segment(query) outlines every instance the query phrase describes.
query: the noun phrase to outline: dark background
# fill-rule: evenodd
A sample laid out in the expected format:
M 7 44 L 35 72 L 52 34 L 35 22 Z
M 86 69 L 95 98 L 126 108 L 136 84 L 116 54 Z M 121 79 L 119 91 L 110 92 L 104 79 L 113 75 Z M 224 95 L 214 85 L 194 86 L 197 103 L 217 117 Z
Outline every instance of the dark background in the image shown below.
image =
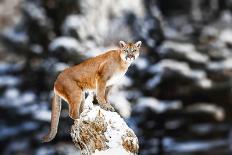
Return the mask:
M 47 133 L 50 125 L 50 102 L 54 81 L 58 73 L 67 67 L 79 63 L 88 58 L 99 54 L 118 45 L 118 40 L 133 41 L 139 40 L 143 41 L 140 58 L 130 68 L 120 89 L 115 89 L 111 96 L 112 103 L 135 132 L 139 139 L 140 145 L 140 155 L 232 155 L 232 149 L 232 67 L 232 0 L 226 0 L 0 0 L 0 154 L 7 155 L 50 155 L 54 154 L 65 155 L 78 154 L 72 142 L 70 135 L 70 127 L 73 123 L 71 119 L 67 117 L 67 107 L 64 103 L 60 120 L 58 134 L 52 142 L 43 144 L 40 141 L 41 137 Z

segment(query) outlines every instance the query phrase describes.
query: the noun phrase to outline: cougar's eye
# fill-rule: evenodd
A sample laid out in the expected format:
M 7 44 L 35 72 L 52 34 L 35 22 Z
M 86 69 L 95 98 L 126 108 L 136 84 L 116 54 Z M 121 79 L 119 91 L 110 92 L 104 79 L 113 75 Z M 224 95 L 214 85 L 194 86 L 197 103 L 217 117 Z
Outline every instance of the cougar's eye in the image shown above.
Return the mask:
M 126 49 L 125 48 L 124 52 L 128 53 L 128 50 Z

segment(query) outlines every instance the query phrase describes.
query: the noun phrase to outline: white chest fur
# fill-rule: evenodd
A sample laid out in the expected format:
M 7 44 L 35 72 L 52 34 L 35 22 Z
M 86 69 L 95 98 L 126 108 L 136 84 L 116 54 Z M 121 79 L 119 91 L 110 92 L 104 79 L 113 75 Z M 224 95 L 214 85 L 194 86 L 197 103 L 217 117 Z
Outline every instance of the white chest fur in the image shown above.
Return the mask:
M 115 73 L 107 82 L 106 85 L 109 86 L 115 84 L 122 79 L 125 74 L 125 72 L 117 72 L 119 73 Z

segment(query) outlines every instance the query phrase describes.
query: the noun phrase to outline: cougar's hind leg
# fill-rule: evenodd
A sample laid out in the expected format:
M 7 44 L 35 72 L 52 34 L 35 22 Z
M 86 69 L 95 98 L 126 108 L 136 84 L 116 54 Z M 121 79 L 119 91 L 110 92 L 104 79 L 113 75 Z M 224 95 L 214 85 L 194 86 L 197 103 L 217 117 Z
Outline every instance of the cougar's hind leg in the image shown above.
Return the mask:
M 66 94 L 69 106 L 69 116 L 73 119 L 78 119 L 79 117 L 79 111 L 82 99 L 82 89 L 76 85 L 75 86 L 75 82 L 71 83 L 67 83 L 65 91 L 66 91 Z

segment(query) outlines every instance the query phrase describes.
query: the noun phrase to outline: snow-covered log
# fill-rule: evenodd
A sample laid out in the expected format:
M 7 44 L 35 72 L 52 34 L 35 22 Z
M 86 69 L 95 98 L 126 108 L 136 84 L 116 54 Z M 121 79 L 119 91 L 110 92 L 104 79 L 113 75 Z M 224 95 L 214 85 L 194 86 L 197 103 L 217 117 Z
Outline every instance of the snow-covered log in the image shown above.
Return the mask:
M 98 106 L 93 106 L 93 95 L 89 95 L 86 100 L 84 109 L 80 116 L 80 119 L 74 121 L 74 125 L 72 125 L 71 132 L 71 136 L 76 147 L 77 147 L 81 150 L 81 154 L 86 155 L 115 155 L 126 155 L 137 154 L 139 146 L 138 144 L 138 140 L 132 129 L 129 128 L 125 122 L 118 113 L 109 111 L 105 111 Z

